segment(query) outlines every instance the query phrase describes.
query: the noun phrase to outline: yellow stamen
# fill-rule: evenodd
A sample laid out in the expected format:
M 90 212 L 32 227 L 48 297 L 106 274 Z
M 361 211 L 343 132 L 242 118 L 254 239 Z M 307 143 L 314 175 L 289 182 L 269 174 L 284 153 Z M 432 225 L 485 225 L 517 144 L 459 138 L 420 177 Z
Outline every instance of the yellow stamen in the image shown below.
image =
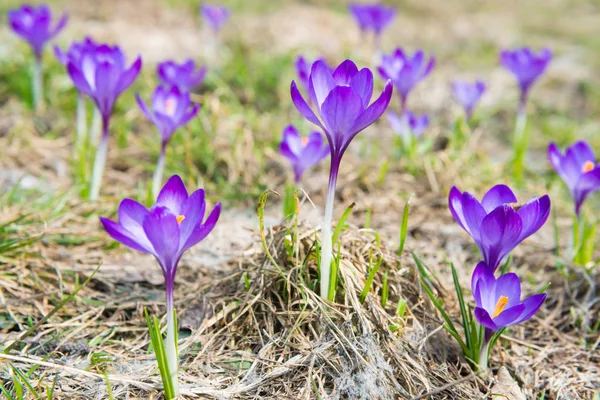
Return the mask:
M 594 169 L 595 165 L 594 162 L 590 161 L 586 161 L 583 165 L 582 168 L 582 172 L 585 173 L 586 173 Z
M 175 105 L 175 101 L 172 99 L 167 99 L 165 102 L 165 109 L 168 115 L 172 115 L 174 111 Z
M 509 298 L 505 296 L 500 296 L 496 305 L 494 313 L 492 317 L 492 318 L 496 318 L 499 314 L 501 314 L 507 304 L 508 304 Z
M 307 145 L 308 143 L 308 137 L 303 137 L 302 136 L 301 141 L 303 147 Z
M 185 219 L 185 216 L 184 215 L 180 215 L 176 217 L 178 225 L 179 224 Z

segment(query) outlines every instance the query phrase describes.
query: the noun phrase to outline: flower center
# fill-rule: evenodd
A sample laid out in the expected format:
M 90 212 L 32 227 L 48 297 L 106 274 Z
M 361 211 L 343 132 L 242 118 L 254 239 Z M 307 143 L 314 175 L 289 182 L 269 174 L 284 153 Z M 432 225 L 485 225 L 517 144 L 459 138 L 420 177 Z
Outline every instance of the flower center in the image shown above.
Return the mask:
M 179 224 L 185 219 L 185 216 L 184 215 L 180 215 L 176 217 L 178 225 Z
M 168 115 L 172 116 L 174 112 L 175 105 L 175 101 L 172 99 L 167 99 L 165 102 L 165 109 Z
M 588 160 L 588 161 L 585 162 L 582 167 L 582 173 L 586 173 L 594 169 L 595 165 L 594 162 Z
M 301 140 L 302 146 L 305 147 L 308 143 L 308 137 L 302 137 Z
M 506 305 L 508 304 L 509 298 L 505 296 L 500 296 L 496 305 L 492 318 L 495 318 L 502 313 Z

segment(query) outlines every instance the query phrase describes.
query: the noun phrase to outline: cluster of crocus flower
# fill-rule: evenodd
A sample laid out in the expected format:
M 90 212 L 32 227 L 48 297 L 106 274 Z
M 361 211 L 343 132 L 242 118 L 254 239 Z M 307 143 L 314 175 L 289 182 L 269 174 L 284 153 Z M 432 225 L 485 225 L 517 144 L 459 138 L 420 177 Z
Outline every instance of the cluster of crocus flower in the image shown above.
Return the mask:
M 528 143 L 528 138 L 526 130 L 527 118 L 527 102 L 531 88 L 535 82 L 546 70 L 552 58 L 552 52 L 548 49 L 542 49 L 537 54 L 529 48 L 520 48 L 513 50 L 505 50 L 500 53 L 500 62 L 507 70 L 513 74 L 518 83 L 520 90 L 520 96 L 517 111 L 517 116 L 513 141 L 514 151 L 514 158 L 513 162 L 515 177 L 519 180 L 523 175 L 525 159 Z
M 178 265 L 183 254 L 201 241 L 213 230 L 220 216 L 221 206 L 219 202 L 205 220 L 206 205 L 204 189 L 200 189 L 189 195 L 184 184 L 179 176 L 173 175 L 162 189 L 154 205 L 149 209 L 132 199 L 124 199 L 120 204 L 118 210 L 118 222 L 101 217 L 100 220 L 106 231 L 113 239 L 124 245 L 140 252 L 153 255 L 161 267 L 165 281 L 167 305 L 167 332 L 165 348 L 170 380 L 177 396 L 177 387 L 178 356 L 177 351 L 174 300 L 174 282 Z
M 332 72 L 324 62 L 318 60 L 313 64 L 309 78 L 309 93 L 314 110 L 309 105 L 300 92 L 295 81 L 292 81 L 290 90 L 292 99 L 299 112 L 309 121 L 322 129 L 329 143 L 331 155 L 331 161 L 328 191 L 321 233 L 320 288 L 320 295 L 324 298 L 328 298 L 330 291 L 330 271 L 332 256 L 332 233 L 331 229 L 336 185 L 341 160 L 352 139 L 360 132 L 376 121 L 385 111 L 391 99 L 392 93 L 392 83 L 388 80 L 382 93 L 375 101 L 370 104 L 373 93 L 373 74 L 368 68 L 359 69 L 351 60 L 345 60 Z
M 66 25 L 68 17 L 64 14 L 53 27 L 52 12 L 47 5 L 43 4 L 36 7 L 25 5 L 21 6 L 19 9 L 11 10 L 7 13 L 9 25 L 14 33 L 29 43 L 32 48 L 35 55 L 35 60 L 33 66 L 32 83 L 34 108 L 39 111 L 43 104 L 42 58 L 44 49 L 47 43 L 55 37 Z
M 86 47 L 81 49 L 79 57 L 68 58 L 67 70 L 75 86 L 80 92 L 93 100 L 100 114 L 102 122 L 102 135 L 96 151 L 90 186 L 89 198 L 95 201 L 99 196 L 102 178 L 104 172 L 107 155 L 110 120 L 116 101 L 123 92 L 133 84 L 140 72 L 142 64 L 142 59 L 138 56 L 128 68 L 125 56 L 120 47 L 105 44 L 95 45 L 89 42 Z
M 476 305 L 474 316 L 481 326 L 485 328 L 483 337 L 467 343 L 475 343 L 479 349 L 469 349 L 472 356 L 479 358 L 478 362 L 481 369 L 486 370 L 490 344 L 493 344 L 492 338 L 495 333 L 505 328 L 525 321 L 532 317 L 541 306 L 546 296 L 543 292 L 521 300 L 521 286 L 518 276 L 514 273 L 506 273 L 505 268 L 500 269 L 500 276 L 496 278 L 495 273 L 503 260 L 524 240 L 539 230 L 548 218 L 550 211 L 550 200 L 547 195 L 533 199 L 516 208 L 517 199 L 511 189 L 504 185 L 497 185 L 490 189 L 480 201 L 467 191 L 462 193 L 454 186 L 449 195 L 449 208 L 455 220 L 473 239 L 479 248 L 483 259 L 474 270 L 472 278 L 472 292 Z
M 409 158 L 414 156 L 416 149 L 416 142 L 423 134 L 429 126 L 430 122 L 429 118 L 426 114 L 420 115 L 416 115 L 407 110 L 403 114 L 399 115 L 388 109 L 387 116 L 388 121 L 399 141 L 400 145 L 399 147 L 403 154 L 407 155 Z

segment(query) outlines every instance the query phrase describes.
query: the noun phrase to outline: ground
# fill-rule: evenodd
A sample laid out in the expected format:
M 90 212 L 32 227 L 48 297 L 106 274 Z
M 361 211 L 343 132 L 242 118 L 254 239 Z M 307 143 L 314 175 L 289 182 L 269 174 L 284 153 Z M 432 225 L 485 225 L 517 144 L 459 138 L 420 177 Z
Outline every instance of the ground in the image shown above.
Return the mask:
M 182 398 L 351 399 L 426 398 L 597 399 L 600 392 L 598 267 L 588 274 L 566 260 L 573 207 L 564 186 L 546 162 L 546 146 L 551 139 L 563 146 L 579 138 L 600 146 L 600 104 L 598 4 L 567 0 L 482 2 L 473 0 L 414 0 L 398 2 L 399 17 L 383 38 L 383 48 L 421 48 L 438 59 L 434 71 L 411 95 L 410 108 L 431 115 L 433 150 L 415 160 L 395 159 L 389 151 L 393 134 L 384 118 L 358 136 L 343 160 L 337 192 L 335 219 L 353 202 L 357 203 L 341 235 L 342 289 L 333 304 L 322 302 L 312 290 L 316 274 L 314 250 L 327 182 L 327 162 L 304 175 L 298 224 L 282 221 L 281 198 L 271 192 L 265 209 L 266 242 L 274 260 L 268 260 L 261 242 L 256 208 L 260 194 L 268 189 L 281 193 L 292 174 L 277 148 L 283 128 L 292 121 L 306 134 L 312 128 L 296 111 L 288 95 L 295 55 L 324 56 L 333 64 L 348 56 L 365 66 L 374 67 L 369 44 L 362 39 L 342 1 L 229 1 L 234 16 L 219 39 L 223 45 L 214 50 L 212 33 L 201 27 L 196 2 L 189 0 L 140 0 L 89 2 L 66 0 L 50 2 L 54 10 L 70 13 L 69 26 L 56 42 L 63 47 L 86 34 L 122 46 L 131 59 L 139 53 L 145 62 L 142 75 L 119 101 L 113 122 L 107 171 L 100 201 L 91 204 L 80 196 L 85 172 L 72 161 L 75 92 L 62 67 L 46 52 L 46 110 L 34 116 L 29 93 L 29 49 L 11 34 L 4 23 L 0 28 L 0 125 L 2 209 L 0 215 L 0 339 L 7 345 L 19 338 L 11 351 L 0 354 L 0 381 L 14 396 L 13 377 L 22 373 L 40 396 L 66 399 L 161 398 L 161 386 L 144 319 L 144 309 L 158 316 L 164 315 L 164 282 L 155 260 L 115 244 L 102 230 L 97 216 L 114 217 L 118 203 L 124 196 L 144 200 L 159 149 L 156 132 L 134 103 L 135 91 L 147 100 L 156 81 L 154 65 L 165 58 L 192 58 L 209 65 L 208 79 L 194 98 L 203 107 L 197 119 L 178 133 L 168 148 L 167 174 L 180 174 L 189 187 L 204 187 L 211 204 L 222 200 L 225 210 L 213 234 L 184 256 L 177 274 L 175 294 L 180 326 Z M 498 182 L 512 185 L 521 201 L 549 193 L 554 214 L 545 227 L 515 251 L 511 267 L 522 274 L 528 294 L 551 282 L 546 303 L 534 319 L 505 333 L 493 353 L 488 375 L 473 373 L 419 284 L 412 252 L 426 263 L 453 318 L 459 317 L 448 263 L 456 265 L 463 288 L 469 289 L 470 273 L 479 259 L 473 242 L 451 218 L 446 197 L 452 185 L 479 195 Z M 525 181 L 518 184 L 508 175 L 517 89 L 511 76 L 498 65 L 497 54 L 504 46 L 550 47 L 556 55 L 549 70 L 532 92 L 529 129 L 532 140 Z M 451 98 L 450 80 L 480 77 L 490 86 L 477 113 L 478 125 L 461 148 L 452 141 L 452 127 L 460 111 Z M 403 255 L 397 256 L 402 209 L 412 194 L 408 235 Z M 377 258 L 383 262 L 363 305 L 359 299 L 368 272 Z M 398 318 L 395 307 L 401 299 L 408 303 L 405 315 Z M 1 17 L 19 1 L 7 0 L 0 5 Z M 391 292 L 382 307 L 384 271 Z M 588 211 L 598 210 L 600 199 L 589 200 Z

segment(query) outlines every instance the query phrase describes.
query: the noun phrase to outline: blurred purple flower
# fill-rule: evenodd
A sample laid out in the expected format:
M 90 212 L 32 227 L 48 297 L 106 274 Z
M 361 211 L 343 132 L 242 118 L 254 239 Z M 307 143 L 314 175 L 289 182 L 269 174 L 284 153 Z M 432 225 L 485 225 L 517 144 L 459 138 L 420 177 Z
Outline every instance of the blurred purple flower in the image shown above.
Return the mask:
M 312 103 L 317 112 L 313 111 L 299 91 L 296 82 L 292 81 L 290 90 L 292 99 L 299 112 L 308 120 L 322 129 L 327 137 L 331 152 L 331 161 L 329 185 L 322 230 L 322 237 L 320 295 L 325 298 L 329 298 L 329 291 L 330 269 L 332 253 L 332 236 L 331 229 L 336 182 L 342 157 L 349 144 L 356 135 L 371 124 L 381 116 L 389 104 L 392 94 L 392 83 L 388 81 L 382 93 L 373 103 L 369 106 L 373 93 L 373 74 L 369 69 L 365 68 L 359 71 L 356 65 L 350 60 L 345 60 L 332 73 L 325 63 L 317 60 L 312 66 L 309 81 L 309 92 Z
M 37 59 L 41 59 L 45 44 L 52 39 L 65 27 L 68 18 L 66 14 L 62 16 L 53 28 L 51 27 L 52 21 L 52 16 L 51 11 L 48 5 L 43 4 L 37 7 L 28 5 L 24 5 L 17 9 L 8 11 L 8 21 L 13 32 L 29 43 L 33 49 Z
M 575 203 L 575 212 L 579 217 L 581 206 L 590 194 L 600 189 L 600 166 L 597 165 L 595 155 L 590 145 L 583 141 L 579 141 L 569 147 L 563 155 L 558 147 L 555 143 L 551 143 L 548 148 L 548 158 L 555 171 L 560 175 L 570 190 Z
M 308 136 L 302 137 L 298 131 L 293 125 L 289 125 L 284 129 L 282 142 L 280 144 L 280 153 L 289 160 L 292 165 L 294 170 L 295 182 L 298 183 L 305 171 L 318 163 L 330 154 L 330 147 L 326 144 L 324 145 L 323 135 L 319 132 L 315 131 Z
M 84 51 L 91 50 L 95 50 L 98 45 L 94 40 L 89 37 L 85 37 L 83 41 L 79 42 L 73 42 L 66 52 L 65 52 L 56 45 L 53 47 L 55 55 L 57 59 L 62 65 L 66 67 L 70 61 L 76 63 L 76 64 L 80 62 L 80 59 Z
M 492 270 L 496 269 L 504 257 L 511 253 L 517 245 L 531 235 L 539 230 L 546 221 L 550 212 L 550 198 L 546 195 L 540 198 L 534 198 L 519 207 L 513 207 L 518 199 L 507 185 L 496 185 L 488 191 L 480 202 L 471 194 L 467 192 L 461 193 L 455 186 L 451 190 L 449 196 L 449 208 L 456 222 L 474 239 L 480 250 L 484 261 Z
M 429 118 L 426 114 L 420 115 L 416 115 L 409 111 L 405 111 L 402 115 L 400 115 L 388 110 L 387 117 L 393 131 L 397 134 L 404 137 L 407 135 L 411 135 L 415 137 L 420 137 L 430 124 Z
M 310 93 L 309 80 L 311 68 L 314 63 L 309 63 L 304 56 L 299 55 L 296 59 L 295 64 L 296 71 L 298 78 L 303 90 L 307 93 Z M 331 69 L 323 58 L 319 58 L 314 62 L 319 61 L 324 63 L 328 68 L 331 72 Z
M 402 48 L 397 48 L 394 52 L 388 55 L 383 55 L 381 64 L 378 68 L 379 73 L 384 79 L 392 81 L 401 99 L 402 110 L 406 110 L 406 104 L 408 95 L 415 85 L 430 74 L 435 64 L 435 57 L 430 57 L 427 61 L 422 50 L 416 51 L 412 57 L 406 54 Z
M 129 87 L 136 79 L 141 69 L 142 61 L 139 55 L 130 67 L 126 68 L 125 56 L 119 46 L 110 46 L 102 44 L 94 48 L 90 47 L 83 49 L 79 59 L 69 59 L 67 66 L 68 72 L 76 88 L 93 99 L 102 115 L 103 120 L 108 121 L 114 107 L 115 102 L 119 95 Z
M 349 10 L 359 26 L 360 30 L 364 32 L 373 31 L 376 35 L 380 35 L 385 28 L 390 25 L 396 14 L 396 9 L 380 4 L 350 4 Z
M 191 103 L 189 92 L 182 92 L 176 85 L 168 89 L 163 86 L 158 86 L 155 90 L 152 97 L 151 108 L 147 106 L 138 94 L 135 95 L 139 106 L 145 117 L 156 125 L 161 135 L 162 141 L 162 146 L 165 147 L 175 131 L 180 127 L 186 124 L 196 115 L 199 109 L 199 105 Z
M 475 269 L 472 276 L 472 291 L 476 305 L 474 312 L 475 317 L 481 325 L 493 332 L 497 331 L 506 327 L 518 324 L 531 318 L 540 308 L 546 297 L 546 293 L 533 295 L 521 301 L 521 285 L 518 276 L 513 273 L 507 273 L 496 279 L 493 270 L 487 266 L 484 262 L 480 262 Z
M 454 95 L 458 102 L 461 104 L 465 111 L 467 121 L 470 121 L 472 116 L 473 110 L 476 105 L 479 101 L 486 89 L 486 84 L 483 82 L 478 80 L 472 83 L 464 81 L 459 81 L 452 83 L 452 87 Z
M 157 67 L 157 74 L 162 83 L 171 86 L 177 86 L 182 91 L 191 91 L 200 85 L 204 79 L 208 68 L 204 65 L 197 70 L 193 60 L 190 59 L 180 64 L 179 64 L 171 60 L 159 63 Z
M 521 106 L 524 107 L 531 85 L 543 74 L 552 58 L 552 54 L 550 50 L 546 48 L 542 50 L 537 54 L 529 48 L 526 47 L 513 50 L 503 50 L 500 54 L 500 63 L 514 75 L 519 84 L 521 92 Z
M 215 32 L 219 31 L 226 22 L 230 17 L 231 13 L 227 7 L 219 5 L 213 4 L 204 3 L 201 7 L 201 14 L 203 18 L 205 23 L 209 25 Z

